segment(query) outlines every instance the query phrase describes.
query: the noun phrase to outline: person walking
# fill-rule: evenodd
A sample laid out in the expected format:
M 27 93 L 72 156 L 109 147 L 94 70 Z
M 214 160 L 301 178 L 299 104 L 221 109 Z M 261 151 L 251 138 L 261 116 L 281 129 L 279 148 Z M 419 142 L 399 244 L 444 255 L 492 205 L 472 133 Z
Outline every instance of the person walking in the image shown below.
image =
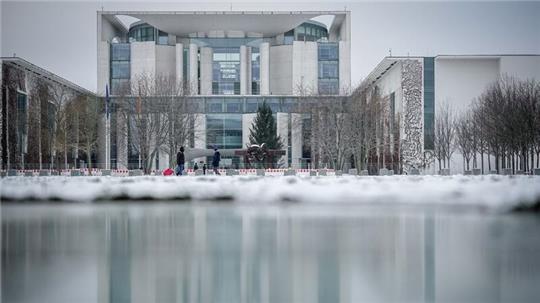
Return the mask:
M 183 145 L 181 148 L 180 146 L 180 150 L 177 154 L 177 169 L 176 174 L 177 176 L 183 174 L 185 159 L 184 150 Z
M 203 175 L 206 175 L 206 172 L 207 168 L 206 163 L 204 163 L 202 168 L 203 172 Z
M 220 175 L 219 170 L 218 172 L 219 165 L 220 159 L 221 161 L 220 153 L 217 147 L 214 147 L 214 153 L 212 162 L 213 170 L 216 175 Z

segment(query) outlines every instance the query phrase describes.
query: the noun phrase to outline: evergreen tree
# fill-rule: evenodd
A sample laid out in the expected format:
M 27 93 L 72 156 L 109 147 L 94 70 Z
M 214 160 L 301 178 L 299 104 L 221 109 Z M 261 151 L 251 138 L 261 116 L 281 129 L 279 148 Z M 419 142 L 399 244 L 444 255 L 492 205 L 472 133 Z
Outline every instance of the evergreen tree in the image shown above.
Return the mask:
M 256 118 L 255 118 L 251 129 L 249 138 L 250 144 L 256 144 L 260 146 L 264 143 L 266 148 L 271 149 L 281 149 L 283 146 L 280 136 L 277 135 L 277 131 L 276 122 L 272 114 L 271 108 L 264 102 L 258 109 Z

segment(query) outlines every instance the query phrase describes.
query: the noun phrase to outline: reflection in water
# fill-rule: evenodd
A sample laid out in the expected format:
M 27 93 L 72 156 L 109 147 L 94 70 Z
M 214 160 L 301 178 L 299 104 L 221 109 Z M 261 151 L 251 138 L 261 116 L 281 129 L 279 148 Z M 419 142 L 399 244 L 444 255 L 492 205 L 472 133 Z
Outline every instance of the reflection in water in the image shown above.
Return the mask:
M 287 207 L 154 204 L 120 205 L 2 205 L 2 302 L 338 302 L 382 302 L 395 301 L 418 302 L 538 302 L 540 297 L 540 218 L 534 216 L 434 213 L 418 210 L 399 210 L 388 208 L 353 208 L 318 206 L 293 206 Z

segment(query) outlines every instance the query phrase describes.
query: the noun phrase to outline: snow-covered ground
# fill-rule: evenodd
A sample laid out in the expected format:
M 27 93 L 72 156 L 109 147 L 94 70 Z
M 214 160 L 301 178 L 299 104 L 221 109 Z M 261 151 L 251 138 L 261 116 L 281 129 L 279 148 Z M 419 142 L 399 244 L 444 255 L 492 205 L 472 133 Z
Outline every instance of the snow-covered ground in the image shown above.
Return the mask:
M 200 201 L 233 201 L 237 203 L 282 203 L 286 202 L 301 203 L 365 204 L 374 205 L 380 204 L 413 205 L 452 205 L 480 207 L 491 210 L 507 210 L 519 205 L 532 205 L 540 201 L 540 176 L 507 176 L 489 175 L 485 176 L 366 176 L 316 177 L 294 176 L 283 177 L 231 176 L 205 176 L 175 177 L 153 176 L 131 177 L 11 177 L 3 178 L 0 182 L 1 200 L 6 201 L 55 200 L 81 202 L 120 200 L 177 200 Z

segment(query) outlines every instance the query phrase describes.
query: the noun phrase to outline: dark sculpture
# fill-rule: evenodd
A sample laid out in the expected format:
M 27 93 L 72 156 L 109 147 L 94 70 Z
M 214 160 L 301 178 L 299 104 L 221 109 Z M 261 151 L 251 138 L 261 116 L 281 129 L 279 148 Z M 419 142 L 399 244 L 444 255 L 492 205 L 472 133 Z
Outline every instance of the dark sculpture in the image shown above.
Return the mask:
M 285 155 L 285 150 L 269 150 L 264 143 L 259 146 L 255 144 L 248 146 L 247 149 L 243 150 L 236 151 L 235 154 L 244 156 L 244 162 L 247 168 L 251 168 L 254 163 L 256 167 L 257 166 L 262 166 L 267 168 L 272 166 L 272 162 L 275 156 L 280 156 Z

